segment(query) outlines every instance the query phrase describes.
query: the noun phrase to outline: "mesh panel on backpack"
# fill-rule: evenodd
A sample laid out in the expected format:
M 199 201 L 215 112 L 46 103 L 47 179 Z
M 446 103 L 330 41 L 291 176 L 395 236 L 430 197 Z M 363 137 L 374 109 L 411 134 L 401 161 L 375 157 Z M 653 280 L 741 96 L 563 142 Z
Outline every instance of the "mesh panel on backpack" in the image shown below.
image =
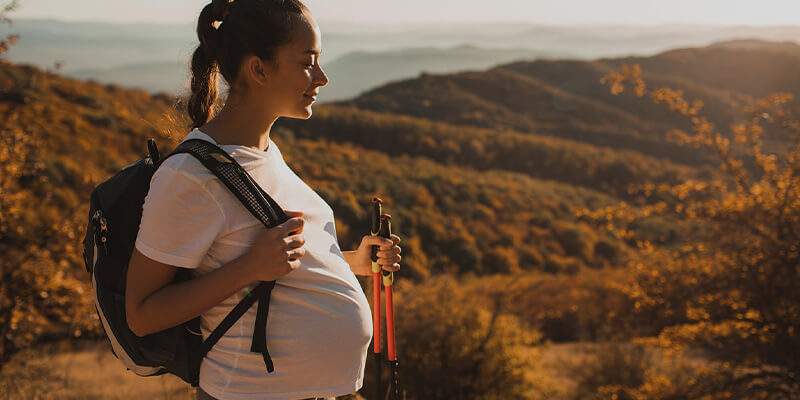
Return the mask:
M 267 196 L 253 181 L 241 166 L 229 155 L 221 149 L 207 141 L 200 139 L 190 139 L 181 143 L 172 154 L 183 153 L 189 153 L 195 156 L 199 161 L 216 175 L 221 176 L 221 179 L 240 200 L 251 213 L 268 228 L 284 222 L 287 218 L 279 206 Z M 251 190 L 254 186 L 258 190 Z

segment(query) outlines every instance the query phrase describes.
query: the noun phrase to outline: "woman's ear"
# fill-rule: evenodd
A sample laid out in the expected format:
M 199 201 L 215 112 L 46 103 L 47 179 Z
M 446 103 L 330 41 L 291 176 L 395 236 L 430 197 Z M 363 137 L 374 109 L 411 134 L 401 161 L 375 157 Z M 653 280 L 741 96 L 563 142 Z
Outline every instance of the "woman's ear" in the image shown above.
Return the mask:
M 245 62 L 245 72 L 249 80 L 253 81 L 262 87 L 267 84 L 271 72 L 270 65 L 256 56 L 249 56 Z

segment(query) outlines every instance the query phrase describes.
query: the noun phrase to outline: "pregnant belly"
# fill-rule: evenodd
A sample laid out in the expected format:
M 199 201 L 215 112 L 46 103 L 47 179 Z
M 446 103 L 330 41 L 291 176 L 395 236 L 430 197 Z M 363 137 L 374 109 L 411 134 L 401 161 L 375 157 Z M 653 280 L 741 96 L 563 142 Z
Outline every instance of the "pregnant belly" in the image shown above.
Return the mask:
M 256 307 L 252 307 L 240 322 L 233 327 L 210 352 L 201 369 L 201 381 L 221 387 L 235 387 L 244 392 L 257 392 L 266 388 L 271 392 L 286 392 L 302 389 L 335 387 L 355 382 L 362 377 L 369 344 L 373 335 L 370 308 L 360 287 L 351 290 L 339 288 L 335 291 L 308 290 L 278 285 L 272 292 L 267 330 L 268 348 L 275 367 L 274 372 L 268 374 L 260 354 L 249 352 Z
M 269 350 L 275 364 L 276 371 L 282 367 L 290 370 L 308 368 L 311 363 L 317 368 L 345 368 L 349 365 L 355 368 L 364 368 L 361 364 L 372 336 L 371 312 L 362 291 L 350 293 L 300 290 L 295 288 L 277 287 L 272 293 L 267 331 Z
M 329 368 L 363 370 L 363 364 L 372 336 L 371 312 L 364 296 L 363 302 L 352 302 L 343 297 L 320 293 L 304 293 L 300 298 L 276 287 L 271 297 L 267 331 L 267 345 L 276 369 L 268 378 L 278 378 L 299 373 L 308 374 L 309 368 L 322 371 Z M 255 305 L 243 317 L 244 321 L 240 320 L 214 347 L 209 355 L 212 362 L 226 369 L 234 369 L 244 376 L 267 378 L 263 373 L 265 368 L 260 354 L 249 351 L 252 339 L 252 327 L 255 321 Z

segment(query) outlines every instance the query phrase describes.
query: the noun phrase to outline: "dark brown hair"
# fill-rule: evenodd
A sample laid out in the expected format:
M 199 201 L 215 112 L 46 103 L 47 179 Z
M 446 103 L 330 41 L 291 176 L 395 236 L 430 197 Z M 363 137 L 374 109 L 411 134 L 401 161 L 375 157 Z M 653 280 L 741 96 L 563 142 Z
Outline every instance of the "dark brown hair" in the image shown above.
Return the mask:
M 211 111 L 217 98 L 217 76 L 219 72 L 232 89 L 238 77 L 240 64 L 246 56 L 255 55 L 269 62 L 274 61 L 275 49 L 291 40 L 291 33 L 295 23 L 308 9 L 298 0 L 214 0 L 203 8 L 198 19 L 197 33 L 200 43 L 194 52 L 191 61 L 191 96 L 188 102 L 187 110 L 192 122 L 192 128 L 200 127 L 211 119 Z

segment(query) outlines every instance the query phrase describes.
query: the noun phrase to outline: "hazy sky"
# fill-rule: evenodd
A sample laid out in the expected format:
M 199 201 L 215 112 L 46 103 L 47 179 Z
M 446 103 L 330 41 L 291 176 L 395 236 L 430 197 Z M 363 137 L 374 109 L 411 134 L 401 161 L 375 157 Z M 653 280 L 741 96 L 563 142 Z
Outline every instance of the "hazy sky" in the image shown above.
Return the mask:
M 785 25 L 800 25 L 800 0 L 507 0 L 503 1 L 477 0 L 304 0 L 318 21 L 368 22 L 377 23 L 428 22 L 482 22 L 505 21 L 530 22 L 546 24 L 658 24 L 677 23 L 710 24 Z M 178 0 L 20 0 L 20 8 L 11 15 L 20 18 L 54 18 L 72 21 L 183 23 L 195 22 L 200 9 L 210 1 Z M 0 0 L 0 4 L 5 4 L 8 0 Z

